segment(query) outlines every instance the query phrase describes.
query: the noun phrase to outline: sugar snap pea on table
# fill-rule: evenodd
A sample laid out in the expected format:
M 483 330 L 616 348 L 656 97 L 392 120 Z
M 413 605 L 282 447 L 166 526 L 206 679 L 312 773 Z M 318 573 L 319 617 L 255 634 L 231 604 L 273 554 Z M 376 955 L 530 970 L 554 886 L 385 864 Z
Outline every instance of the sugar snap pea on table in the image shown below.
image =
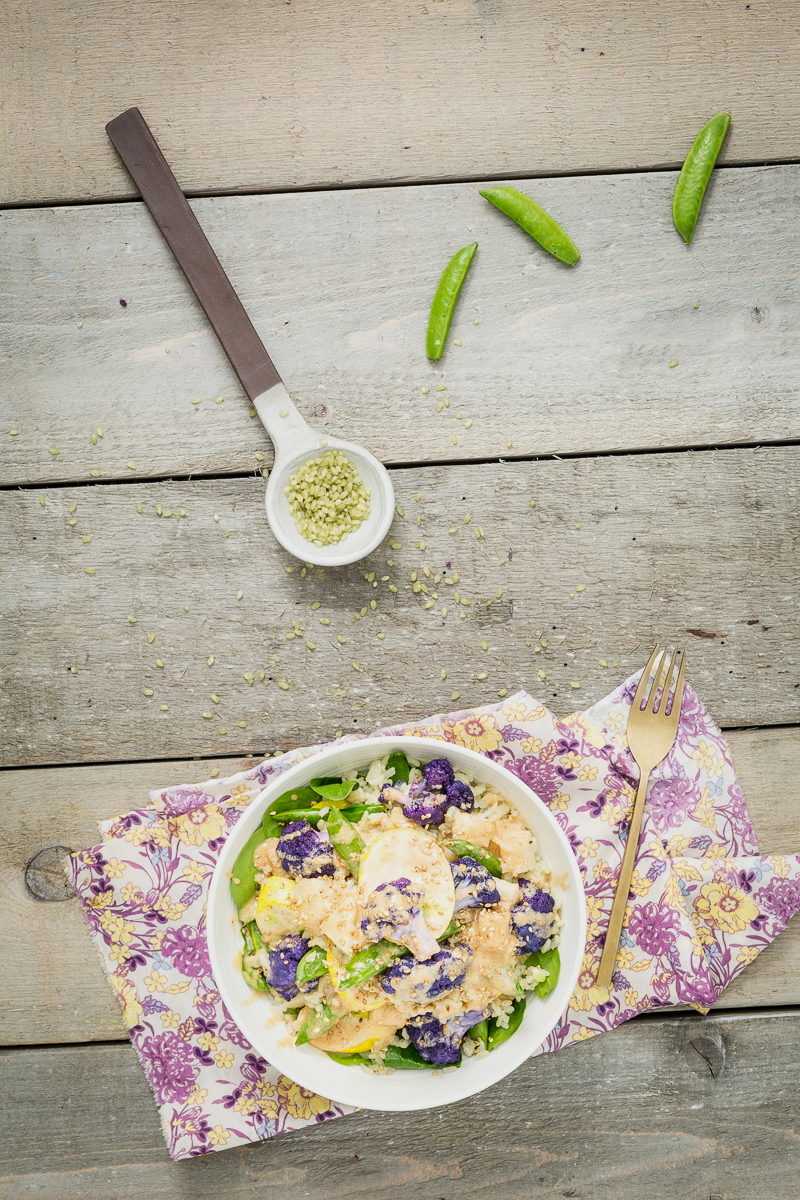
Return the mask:
M 447 265 L 439 281 L 430 309 L 426 338 L 426 356 L 433 360 L 439 360 L 443 352 L 457 299 L 465 277 L 474 256 L 478 243 L 474 242 L 464 247 L 453 256 Z M 402 777 L 396 774 L 395 779 Z
M 696 138 L 683 165 L 677 181 L 673 198 L 673 218 L 676 228 L 687 244 L 691 244 L 707 185 L 731 122 L 731 116 L 726 113 L 718 113 L 708 121 Z
M 567 265 L 574 265 L 580 258 L 580 252 L 569 236 L 550 214 L 527 195 L 512 187 L 499 187 L 480 191 L 480 195 L 513 220 L 551 255 Z

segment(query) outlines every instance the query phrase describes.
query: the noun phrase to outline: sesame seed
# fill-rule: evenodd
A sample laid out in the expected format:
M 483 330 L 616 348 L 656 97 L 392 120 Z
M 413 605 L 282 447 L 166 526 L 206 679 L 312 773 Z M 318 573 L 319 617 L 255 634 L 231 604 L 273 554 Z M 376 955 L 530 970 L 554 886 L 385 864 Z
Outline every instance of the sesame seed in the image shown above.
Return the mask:
M 220 697 L 215 693 L 210 694 L 210 698 L 212 702 L 216 704 L 220 703 Z
M 437 402 L 435 407 L 437 412 L 442 412 L 444 407 L 443 403 L 441 401 L 437 401 Z
M 580 689 L 582 685 L 581 684 L 580 682 L 576 681 L 571 681 L 570 686 L 574 689 Z
M 448 529 L 448 533 L 452 535 L 453 534 L 457 533 L 458 531 L 456 526 L 453 526 Z
M 288 409 L 287 409 L 280 410 L 279 415 L 282 419 L 288 416 L 289 411 Z
M 442 618 L 446 618 L 448 613 L 448 611 L 447 607 L 442 607 L 440 610 L 440 614 Z
M 256 416 L 257 412 L 255 408 L 251 407 L 248 411 L 248 415 L 252 418 Z
M 532 508 L 536 507 L 536 501 L 532 499 L 529 503 Z
M 92 535 L 84 535 L 82 538 L 82 543 L 87 544 L 91 543 L 92 539 Z
M 437 384 L 436 386 L 436 390 L 441 392 L 446 390 L 446 385 L 442 384 Z
M 577 585 L 575 589 L 576 593 L 579 593 L 585 590 L 587 585 L 583 584 L 579 584 L 581 585 Z
M 352 660 L 351 664 L 353 669 L 357 671 L 361 671 L 361 665 L 357 660 Z
M 60 454 L 60 450 L 57 448 L 49 448 L 49 453 L 54 456 L 56 456 Z
M 153 697 L 154 693 L 153 689 L 147 688 L 142 689 L 142 694 L 147 697 Z
M 385 639 L 385 633 L 381 632 L 380 632 L 376 635 L 379 640 L 381 640 Z
M 201 715 L 203 719 L 209 719 L 207 720 L 213 719 L 213 714 L 209 712 L 205 712 L 201 714 Z
M 502 588 L 498 588 L 495 592 L 495 596 L 496 600 L 501 598 L 503 594 L 503 590 Z
M 104 435 L 103 430 L 101 427 L 96 427 L 95 431 L 98 437 L 102 439 Z
M 488 679 L 488 673 L 484 671 L 476 674 L 475 679 L 481 681 Z
M 73 514 L 77 509 L 78 505 L 77 501 L 73 501 L 69 506 L 68 511 Z
M 319 618 L 319 622 L 320 624 L 325 626 L 330 625 L 331 622 L 329 618 L 325 617 L 321 618 Z
M 215 655 L 209 655 L 206 660 L 206 666 L 210 666 L 214 665 L 215 661 Z
M 338 633 L 337 638 L 337 642 L 340 644 L 345 644 L 347 640 L 347 638 L 343 635 Z
M 90 435 L 90 442 L 94 445 L 96 445 L 98 440 L 96 433 L 92 432 Z
M 370 601 L 370 605 L 369 606 L 371 610 L 375 611 L 377 608 L 377 603 L 374 599 Z
M 454 339 L 454 340 L 453 344 L 457 346 L 461 346 L 463 343 L 461 339 Z
M 278 686 L 283 690 L 287 690 L 290 685 L 288 681 L 284 679 L 281 679 L 277 681 Z
M 506 441 L 506 447 L 510 449 L 511 448 L 513 448 L 513 443 L 510 439 Z
M 265 672 L 263 669 L 258 671 L 258 677 L 260 681 L 264 681 L 265 677 Z
M 156 667 L 161 668 L 165 667 L 164 661 L 160 659 L 156 659 L 155 662 Z
M 238 723 L 237 721 L 237 727 L 244 729 L 248 728 L 248 723 L 243 721 L 239 721 Z
M 580 523 L 576 523 L 574 526 L 574 527 L 576 530 L 580 530 L 582 527 Z
M 89 472 L 90 476 L 91 476 L 95 478 L 100 477 L 101 473 L 99 470 L 92 470 Z
M 305 643 L 306 647 L 311 650 L 315 650 L 317 647 L 316 648 L 316 643 L 307 640 Z
M 158 707 L 160 711 L 165 712 L 169 710 L 169 706 L 166 704 L 162 704 Z
M 257 462 L 262 462 L 265 460 L 265 455 L 260 452 L 255 452 L 254 456 Z
M 196 406 L 202 403 L 202 398 L 198 397 L 195 397 L 190 400 L 191 404 Z
M 92 575 L 96 574 L 96 568 L 86 567 L 85 569 L 84 567 L 84 572 L 88 574 L 88 575 Z
M 472 514 L 469 512 L 464 515 L 464 516 L 463 520 L 464 524 L 469 524 L 472 518 Z
M 538 676 L 541 680 L 546 680 L 547 676 L 545 671 L 540 667 L 537 672 Z
M 225 735 L 229 732 L 228 731 L 227 727 L 220 727 L 217 732 L 221 735 Z
M 136 624 L 138 619 L 135 615 L 129 614 L 127 620 L 132 624 Z
M 457 435 L 453 434 L 451 434 L 451 440 L 453 444 L 454 445 L 458 445 L 458 439 Z
M 428 386 L 424 386 L 420 389 L 422 394 L 427 394 L 430 392 L 430 388 Z
M 440 678 L 442 681 L 446 680 L 447 676 L 447 672 L 445 668 L 440 671 Z
M 608 665 L 608 664 L 607 660 L 603 659 L 597 659 L 598 665 L 599 665 L 607 669 Z
M 128 469 L 135 470 L 137 469 L 137 464 L 130 460 L 126 462 L 126 466 Z
M 460 691 L 454 691 L 450 696 L 451 702 L 457 701 L 460 697 Z
M 152 644 L 154 642 L 156 634 L 152 633 L 147 636 L 147 640 L 148 644 Z
M 236 600 L 238 601 L 242 599 L 244 595 L 243 591 L 239 590 L 236 594 Z
M 39 503 L 42 507 L 45 507 L 46 501 L 45 496 L 43 495 L 39 495 L 38 499 Z
M 508 689 L 500 689 L 497 693 L 498 697 L 503 698 L 501 697 L 505 697 L 508 693 Z
M 78 519 L 76 518 L 70 518 L 68 522 L 69 526 L 73 527 L 78 523 Z
M 472 427 L 473 423 L 473 419 L 467 419 L 464 423 L 464 428 L 468 429 Z
M 680 361 L 676 359 L 672 359 L 668 364 L 670 368 L 674 368 L 678 366 Z

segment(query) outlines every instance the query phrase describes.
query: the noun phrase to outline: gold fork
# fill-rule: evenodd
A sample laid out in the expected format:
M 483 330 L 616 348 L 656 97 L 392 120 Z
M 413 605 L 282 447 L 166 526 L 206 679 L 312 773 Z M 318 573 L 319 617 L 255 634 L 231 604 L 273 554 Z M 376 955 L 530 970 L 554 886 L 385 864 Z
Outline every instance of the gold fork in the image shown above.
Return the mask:
M 685 674 L 685 652 L 681 647 L 662 651 L 657 644 L 642 674 L 630 711 L 627 727 L 627 738 L 630 751 L 641 772 L 610 917 L 596 980 L 598 987 L 610 987 L 630 891 L 631 882 L 640 835 L 646 793 L 651 771 L 664 759 L 674 743 L 682 705 Z M 647 690 L 652 675 L 652 687 Z M 668 701 L 672 692 L 671 709 Z

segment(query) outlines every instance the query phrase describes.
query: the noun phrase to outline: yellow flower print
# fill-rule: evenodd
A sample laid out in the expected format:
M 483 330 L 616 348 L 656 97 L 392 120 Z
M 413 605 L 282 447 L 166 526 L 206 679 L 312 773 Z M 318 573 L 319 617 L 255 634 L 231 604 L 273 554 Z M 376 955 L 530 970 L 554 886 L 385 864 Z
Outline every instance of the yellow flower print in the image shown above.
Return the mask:
M 188 864 L 183 873 L 186 880 L 191 883 L 200 883 L 206 878 L 206 871 L 202 864 L 196 862 L 192 862 Z
M 173 819 L 171 823 L 180 841 L 187 845 L 194 845 L 198 846 L 218 838 L 222 835 L 226 827 L 225 819 L 216 805 L 205 805 L 192 810 Z
M 613 731 L 621 729 L 628 722 L 621 712 L 617 711 L 610 711 L 605 720 L 605 724 L 608 729 Z
M 200 1087 L 196 1086 L 188 1096 L 187 1099 L 187 1103 L 194 1105 L 200 1104 L 208 1097 L 208 1090 Z
M 607 881 L 613 879 L 614 873 L 610 865 L 603 860 L 599 860 L 594 866 L 594 879 L 598 881 Z
M 223 1050 L 214 1055 L 216 1065 L 222 1069 L 228 1069 L 233 1066 L 235 1058 L 234 1053 Z
M 152 935 L 150 941 L 151 948 L 156 951 L 160 951 L 167 930 L 162 927 L 156 930 Z
M 111 891 L 106 891 L 96 894 L 92 897 L 91 906 L 94 909 L 98 909 L 110 907 L 114 900 L 114 893 Z
M 460 720 L 445 722 L 445 728 L 448 739 L 480 753 L 496 750 L 502 745 L 502 735 L 493 715 L 485 713 L 474 713 Z
M 330 1110 L 330 1101 L 304 1088 L 282 1075 L 278 1079 L 278 1094 L 281 1105 L 290 1115 L 298 1119 L 309 1119 L 318 1114 Z
M 230 1132 L 220 1125 L 216 1125 L 208 1134 L 209 1140 L 213 1146 L 226 1146 L 231 1136 Z
M 563 767 L 568 770 L 573 770 L 582 762 L 582 757 L 574 751 L 571 751 L 560 757 L 560 762 Z
M 278 1116 L 280 1109 L 277 1097 L 277 1088 L 269 1080 L 263 1079 L 255 1085 L 255 1090 L 258 1101 L 259 1109 L 264 1116 L 273 1118 Z
M 706 850 L 703 856 L 704 858 L 717 860 L 726 858 L 727 854 L 725 847 L 717 843 L 712 843 Z
M 128 947 L 120 945 L 113 945 L 107 949 L 108 958 L 113 962 L 121 964 L 127 961 L 130 956 L 130 951 Z
M 527 711 L 527 706 L 523 703 L 519 701 L 502 707 L 502 714 L 511 722 L 516 722 L 525 719 Z
M 635 1005 L 638 999 L 638 993 L 632 988 L 626 989 L 624 998 L 627 1006 L 632 1007 Z
M 198 1039 L 198 1044 L 205 1052 L 210 1052 L 216 1049 L 220 1041 L 219 1037 L 209 1031 L 205 1031 Z
M 256 1099 L 252 1094 L 251 1085 L 245 1084 L 241 1093 L 234 1105 L 234 1111 L 238 1112 L 245 1115 L 249 1115 L 258 1111 L 259 1105 Z
M 160 914 L 170 921 L 177 921 L 182 915 L 186 908 L 186 906 L 174 901 L 167 895 L 158 895 L 153 903 L 152 907 L 154 911 Z
M 760 952 L 760 948 L 756 947 L 743 947 L 737 955 L 737 961 L 746 965 L 748 965 L 753 962 Z
M 134 985 L 130 980 L 112 973 L 110 980 L 123 1006 L 123 1013 L 126 1024 L 130 1027 L 136 1025 L 143 1012 L 143 1008 Z
M 600 843 L 587 836 L 580 844 L 579 851 L 584 857 L 591 858 L 596 858 L 598 851 L 600 848 Z
M 634 869 L 631 885 L 631 890 L 633 894 L 640 897 L 648 894 L 653 884 L 652 880 L 635 870 Z
M 537 705 L 536 707 L 529 709 L 524 719 L 529 722 L 535 722 L 543 718 L 546 714 L 546 708 L 542 705 Z
M 132 883 L 126 883 L 121 890 L 121 894 L 122 900 L 126 903 L 137 903 L 142 901 L 144 897 L 141 889 Z
M 618 824 L 625 814 L 626 808 L 617 803 L 607 802 L 600 811 L 600 819 L 612 826 Z
M 565 793 L 558 793 L 548 801 L 548 807 L 555 812 L 561 812 L 566 811 L 569 805 L 570 799 L 569 795 Z
M 112 943 L 120 945 L 130 945 L 135 927 L 133 923 L 125 921 L 123 917 L 117 914 L 105 911 L 101 911 L 98 918 L 100 925 L 110 936 Z
M 709 745 L 704 739 L 699 739 L 697 746 L 691 753 L 691 757 L 696 760 L 701 769 L 703 769 L 714 775 L 718 775 L 722 773 L 721 769 L 721 762 L 717 748 Z
M 786 858 L 781 855 L 772 855 L 769 859 L 769 863 L 776 876 L 780 878 L 786 878 L 790 872 L 790 867 Z
M 150 994 L 166 991 L 169 984 L 169 978 L 154 968 L 152 973 L 143 980 Z
M 108 862 L 106 868 L 106 874 L 113 879 L 121 878 L 126 869 L 125 864 L 121 863 L 116 857 L 112 857 Z
M 759 911 L 756 905 L 742 892 L 734 888 L 724 880 L 715 880 L 703 885 L 695 901 L 695 908 L 700 917 L 710 926 L 727 933 L 742 932 L 758 915 Z
M 586 900 L 587 912 L 587 936 L 591 941 L 600 936 L 601 927 L 599 919 L 603 912 L 603 906 L 599 897 L 593 896 L 587 896 Z
M 524 754 L 529 755 L 537 755 L 541 750 L 543 744 L 541 739 L 530 737 L 521 742 L 521 749 Z
M 575 990 L 568 1006 L 575 1011 L 587 1011 L 599 1004 L 609 1000 L 609 988 L 596 986 L 596 975 L 598 963 L 592 954 L 585 954 L 583 960 L 582 967 Z
M 716 940 L 710 929 L 704 924 L 696 910 L 692 908 L 690 915 L 695 928 L 696 935 L 698 940 L 703 946 L 710 945 L 714 945 Z
M 573 1042 L 581 1042 L 596 1036 L 597 1031 L 584 1027 L 580 1027 L 573 1036 Z
M 160 1017 L 162 1024 L 165 1029 L 175 1029 L 181 1024 L 181 1015 L 172 1010 L 168 1010 L 168 1011 L 160 1013 Z
M 147 824 L 134 826 L 125 835 L 125 840 L 137 846 L 149 841 L 158 846 L 165 847 L 169 842 L 169 833 L 158 821 Z
M 442 727 L 438 724 L 433 724 L 426 726 L 408 726 L 402 730 L 404 736 L 433 737 L 440 737 L 443 733 Z
M 598 768 L 589 764 L 585 764 L 578 772 L 578 778 L 582 781 L 593 781 L 597 778 L 598 772 Z
M 251 798 L 251 789 L 245 784 L 239 784 L 231 789 L 231 797 L 230 802 L 238 807 L 243 808 L 249 805 Z

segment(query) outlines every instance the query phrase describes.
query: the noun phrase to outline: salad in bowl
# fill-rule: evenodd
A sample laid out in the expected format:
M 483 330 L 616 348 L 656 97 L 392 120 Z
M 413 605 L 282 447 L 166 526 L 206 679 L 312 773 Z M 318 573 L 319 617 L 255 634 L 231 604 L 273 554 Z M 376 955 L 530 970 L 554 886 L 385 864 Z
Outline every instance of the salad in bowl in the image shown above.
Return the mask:
M 426 1107 L 469 1095 L 508 1073 L 540 1044 L 567 1004 L 580 963 L 584 934 L 583 894 L 576 862 L 554 818 L 526 786 L 497 764 L 461 747 L 419 738 L 380 738 L 329 748 L 276 779 L 246 811 L 223 850 L 210 893 L 209 941 L 215 976 L 228 1009 L 258 1050 L 293 1079 L 336 1100 L 387 1109 Z

